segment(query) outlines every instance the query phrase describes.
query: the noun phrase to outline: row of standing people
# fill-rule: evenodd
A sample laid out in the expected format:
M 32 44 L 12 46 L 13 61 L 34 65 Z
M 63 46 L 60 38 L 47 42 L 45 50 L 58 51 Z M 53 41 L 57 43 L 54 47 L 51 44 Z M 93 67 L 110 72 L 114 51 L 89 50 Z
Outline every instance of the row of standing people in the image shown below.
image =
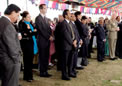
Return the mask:
M 25 11 L 22 15 L 23 17 L 22 21 L 19 22 L 20 31 L 22 34 L 21 46 L 23 51 L 24 56 L 24 80 L 31 81 L 33 80 L 32 73 L 32 63 L 34 55 L 35 53 L 36 55 L 39 49 L 39 63 L 40 77 L 49 77 L 52 75 L 48 74 L 48 73 L 49 53 L 50 55 L 49 49 L 50 51 L 50 42 L 54 41 L 54 36 L 55 34 L 55 44 L 56 52 L 58 59 L 57 68 L 58 70 L 62 70 L 62 79 L 66 80 L 70 80 L 71 79 L 67 76 L 76 77 L 76 72 L 75 68 L 79 69 L 83 69 L 84 67 L 82 66 L 87 66 L 88 64 L 87 56 L 88 57 L 90 56 L 90 52 L 93 40 L 93 36 L 91 36 L 92 30 L 89 29 L 87 24 L 88 22 L 88 18 L 85 16 L 81 16 L 81 12 L 79 12 L 79 11 L 74 14 L 70 14 L 69 10 L 65 10 L 63 13 L 63 15 L 64 19 L 60 22 L 57 24 L 56 28 L 54 35 L 52 34 L 51 28 L 48 20 L 45 16 L 47 9 L 45 4 L 41 4 L 39 8 L 40 9 L 40 13 L 38 17 L 36 18 L 35 23 L 36 28 L 34 31 L 34 27 L 31 23 L 31 21 L 29 13 Z M 104 24 L 102 19 L 100 19 L 96 28 L 95 27 L 95 31 L 97 36 L 97 46 L 98 52 L 97 57 L 98 61 L 103 61 L 104 59 L 105 44 L 106 40 L 104 28 L 103 26 Z M 93 24 L 91 23 L 89 23 L 92 29 L 94 28 Z M 110 59 L 112 60 L 115 59 L 111 57 Z M 36 36 L 37 38 L 37 44 L 36 41 Z M 67 21 L 68 23 L 68 24 L 66 23 Z M 111 49 L 110 47 L 109 51 Z M 30 60 L 30 61 L 28 60 L 29 58 Z M 79 52 L 77 51 L 80 50 Z M 38 48 L 37 46 L 38 44 Z M 68 69 L 68 73 L 67 71 Z
M 81 65 L 81 64 L 87 66 L 88 62 L 87 58 L 88 54 L 88 44 L 90 37 L 90 32 L 86 25 L 85 25 L 87 21 L 87 17 L 85 16 L 84 15 L 81 19 L 81 14 L 80 12 L 76 12 L 74 16 L 74 14 L 70 14 L 70 12 L 69 10 L 65 10 L 63 13 L 63 15 L 64 19 L 56 26 L 55 37 L 55 44 L 58 59 L 58 63 L 60 67 L 58 67 L 62 72 L 62 79 L 66 80 L 70 80 L 71 79 L 67 76 L 76 77 L 76 70 L 75 72 L 76 65 L 79 69 L 83 69 L 83 67 Z M 54 40 L 54 36 L 52 34 L 51 28 L 49 23 L 48 20 L 45 15 L 46 15 L 47 8 L 45 4 L 41 4 L 39 7 L 40 12 L 39 16 L 36 17 L 35 22 L 35 28 L 31 22 L 30 14 L 26 11 L 21 14 L 23 18 L 19 23 L 19 33 L 20 31 L 22 35 L 22 39 L 20 41 L 23 53 L 24 65 L 24 80 L 30 81 L 30 83 L 33 79 L 32 72 L 32 63 L 34 55 L 35 54 L 39 53 L 39 65 L 40 77 L 49 77 L 51 76 L 48 72 L 49 55 L 50 45 L 50 41 L 52 41 Z M 80 49 L 80 59 L 82 59 L 82 64 L 81 61 L 77 64 L 78 50 L 78 49 L 79 47 Z M 81 49 L 79 46 L 81 46 L 82 45 Z M 36 38 L 37 36 L 37 40 L 36 42 Z M 68 74 L 67 72 L 68 69 Z M 76 18 L 77 16 L 77 20 Z M 75 24 L 76 22 L 76 26 Z

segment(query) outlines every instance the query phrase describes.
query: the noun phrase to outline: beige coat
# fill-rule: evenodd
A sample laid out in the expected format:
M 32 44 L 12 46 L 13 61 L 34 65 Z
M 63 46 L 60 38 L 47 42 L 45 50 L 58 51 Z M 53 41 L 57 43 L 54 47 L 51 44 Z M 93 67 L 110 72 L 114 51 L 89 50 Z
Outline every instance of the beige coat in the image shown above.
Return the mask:
M 108 38 L 113 39 L 117 39 L 117 33 L 116 28 L 118 27 L 116 19 L 115 21 L 111 20 L 109 20 L 107 25 L 106 26 L 108 30 Z

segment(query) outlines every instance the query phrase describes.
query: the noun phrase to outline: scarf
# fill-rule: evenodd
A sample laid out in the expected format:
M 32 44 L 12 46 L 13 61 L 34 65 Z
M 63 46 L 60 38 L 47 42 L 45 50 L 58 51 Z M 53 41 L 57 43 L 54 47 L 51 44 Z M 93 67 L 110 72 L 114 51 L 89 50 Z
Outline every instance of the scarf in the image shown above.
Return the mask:
M 34 55 L 38 53 L 38 50 L 36 38 L 37 37 L 33 36 L 32 37 L 34 44 Z M 24 21 L 24 23 L 29 25 L 33 33 L 34 29 L 30 22 L 26 21 Z

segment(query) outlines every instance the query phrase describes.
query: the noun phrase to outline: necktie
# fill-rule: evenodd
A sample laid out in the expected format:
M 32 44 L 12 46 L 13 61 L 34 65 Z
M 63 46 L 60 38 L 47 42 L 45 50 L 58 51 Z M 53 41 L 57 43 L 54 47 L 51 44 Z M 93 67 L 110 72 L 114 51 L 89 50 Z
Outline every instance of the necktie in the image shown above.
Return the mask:
M 46 18 L 44 15 L 44 19 L 45 23 L 47 23 Z
M 69 24 L 72 34 L 72 38 L 74 41 L 75 37 L 74 30 L 73 29 L 72 22 L 69 22 Z

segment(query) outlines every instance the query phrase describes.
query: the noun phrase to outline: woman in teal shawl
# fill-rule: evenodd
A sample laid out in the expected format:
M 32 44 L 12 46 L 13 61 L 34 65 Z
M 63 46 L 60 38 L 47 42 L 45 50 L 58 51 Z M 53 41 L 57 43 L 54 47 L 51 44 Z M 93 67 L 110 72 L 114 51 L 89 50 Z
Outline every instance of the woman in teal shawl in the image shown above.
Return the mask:
M 108 31 L 106 25 L 108 23 L 108 19 L 107 17 L 104 21 L 105 24 L 104 25 L 106 37 L 105 50 L 105 55 L 108 56 L 109 56 L 109 47 L 108 38 L 107 34 L 108 36 Z
M 23 79 L 29 82 L 31 82 L 33 79 L 33 75 L 32 71 L 33 61 L 34 55 L 38 53 L 38 50 L 36 40 L 36 29 L 34 29 L 32 22 L 31 24 L 31 19 L 30 14 L 26 11 L 25 11 L 20 15 L 24 18 L 19 22 L 19 30 L 22 35 L 22 40 L 20 41 L 22 50 L 23 52 L 23 56 L 24 68 L 24 72 L 23 76 L 24 75 Z

